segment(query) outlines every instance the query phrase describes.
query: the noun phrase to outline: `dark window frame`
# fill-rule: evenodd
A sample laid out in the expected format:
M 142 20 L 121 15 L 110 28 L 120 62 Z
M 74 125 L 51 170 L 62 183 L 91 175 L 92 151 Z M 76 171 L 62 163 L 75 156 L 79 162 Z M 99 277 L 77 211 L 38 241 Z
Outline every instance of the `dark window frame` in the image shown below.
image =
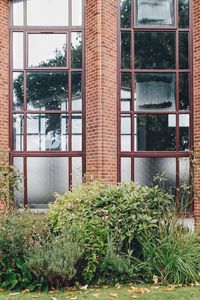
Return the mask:
M 85 141 L 86 137 L 85 124 L 86 109 L 85 98 L 85 51 L 84 47 L 85 43 L 85 0 L 82 1 L 82 26 L 72 26 L 72 19 L 71 15 L 72 3 L 73 0 L 65 0 L 69 2 L 69 26 L 27 26 L 27 0 L 22 0 L 23 4 L 24 18 L 22 26 L 13 26 L 13 2 L 10 0 L 10 15 L 9 24 L 10 36 L 9 73 L 10 77 L 9 84 L 9 130 L 10 163 L 13 164 L 14 158 L 17 157 L 22 157 L 24 166 L 23 170 L 24 172 L 24 207 L 28 206 L 27 175 L 27 157 L 65 157 L 69 159 L 69 177 L 68 187 L 72 187 L 72 158 L 82 158 L 82 177 L 85 172 L 86 168 Z M 68 73 L 68 101 L 69 105 L 67 110 L 26 110 L 26 92 L 24 94 L 24 105 L 23 110 L 13 110 L 13 72 L 23 72 L 24 76 L 24 91 L 26 91 L 27 83 L 26 82 L 27 77 L 26 74 L 30 72 L 64 72 Z M 69 151 L 27 151 L 27 115 L 30 114 L 36 115 L 43 114 L 61 114 L 59 115 L 67 114 L 70 120 L 69 124 L 70 142 L 72 139 L 72 115 L 81 114 L 82 116 L 82 151 L 72 151 L 70 146 Z M 67 34 L 67 67 L 34 67 L 32 68 L 28 67 L 28 53 L 27 49 L 28 45 L 28 33 L 54 33 L 56 34 L 63 33 Z M 12 38 L 13 32 L 23 32 L 24 36 L 24 47 L 23 45 L 24 53 L 24 69 L 13 69 L 13 47 Z M 24 114 L 24 151 L 13 151 L 13 114 Z M 82 32 L 82 68 L 71 68 L 71 32 Z M 72 110 L 72 100 L 71 77 L 72 72 L 82 72 L 82 110 Z
M 178 0 L 174 0 L 175 6 L 175 26 L 165 25 L 148 25 L 136 26 L 136 0 L 131 0 L 131 27 L 121 27 L 121 1 L 118 0 L 118 79 L 118 182 L 121 182 L 121 158 L 131 158 L 131 180 L 134 180 L 134 158 L 176 158 L 176 204 L 179 205 L 179 193 L 178 189 L 180 180 L 179 179 L 179 158 L 191 158 L 191 151 L 193 151 L 193 76 L 193 39 L 192 41 L 193 33 L 193 0 L 189 1 L 189 28 L 179 28 L 178 20 L 179 12 L 179 5 Z M 134 104 L 134 99 L 135 73 L 176 73 L 176 111 L 170 111 L 168 110 L 164 111 L 149 110 L 135 111 Z M 176 65 L 175 69 L 144 69 L 140 70 L 134 68 L 134 33 L 137 32 L 165 32 L 167 31 L 176 33 Z M 165 114 L 176 114 L 176 151 L 134 151 L 134 115 L 146 114 L 150 115 L 156 114 L 160 115 Z M 189 129 L 190 133 L 190 151 L 179 151 L 179 115 L 188 114 L 190 115 L 190 125 Z M 131 93 L 131 109 L 128 111 L 121 111 L 121 73 L 127 73 L 131 74 L 131 84 L 132 88 Z M 179 110 L 179 73 L 189 73 L 189 100 L 190 110 Z M 179 69 L 179 32 L 189 32 L 189 68 L 185 70 L 183 69 Z M 132 129 L 131 137 L 131 151 L 121 151 L 121 115 L 127 115 L 132 115 L 131 131 Z M 121 32 L 131 32 L 131 69 L 121 69 Z M 194 205 L 192 195 L 192 201 L 190 211 L 187 215 L 193 215 Z M 192 179 L 192 164 L 190 161 L 190 182 Z

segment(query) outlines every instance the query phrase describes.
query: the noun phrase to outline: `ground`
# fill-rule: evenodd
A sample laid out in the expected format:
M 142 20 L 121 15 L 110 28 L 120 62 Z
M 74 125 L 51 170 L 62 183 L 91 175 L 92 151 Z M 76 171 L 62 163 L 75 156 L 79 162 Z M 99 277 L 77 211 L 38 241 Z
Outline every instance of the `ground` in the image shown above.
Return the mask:
M 134 289 L 130 286 L 126 287 L 110 288 L 105 287 L 101 289 L 95 288 L 96 289 L 82 290 L 77 292 L 71 291 L 60 293 L 51 292 L 49 293 L 13 293 L 15 292 L 6 293 L 0 292 L 0 300 L 30 300 L 34 299 L 43 300 L 78 300 L 110 300 L 114 299 L 123 300 L 132 300 L 130 299 L 146 300 L 200 300 L 200 287 L 175 288 L 167 287 L 168 288 L 160 287 L 158 288 L 146 286 L 147 287 L 138 287 Z

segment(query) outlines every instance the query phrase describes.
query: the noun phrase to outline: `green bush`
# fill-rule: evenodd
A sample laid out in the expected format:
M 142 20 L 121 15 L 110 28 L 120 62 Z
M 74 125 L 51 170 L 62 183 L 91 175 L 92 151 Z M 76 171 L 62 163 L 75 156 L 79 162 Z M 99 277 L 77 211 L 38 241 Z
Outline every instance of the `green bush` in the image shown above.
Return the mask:
M 57 232 L 64 227 L 69 228 L 74 225 L 81 233 L 82 239 L 85 246 L 84 253 L 84 262 L 83 279 L 88 282 L 96 281 L 99 277 L 100 273 L 100 267 L 107 253 L 108 237 L 112 236 L 113 242 L 117 253 L 123 253 L 128 254 L 131 250 L 133 255 L 137 255 L 137 238 L 143 232 L 147 232 L 151 230 L 157 230 L 160 220 L 165 218 L 165 215 L 169 215 L 171 210 L 173 200 L 172 196 L 161 191 L 157 186 L 152 188 L 136 186 L 132 183 L 115 186 L 101 183 L 102 182 L 94 182 L 84 184 L 63 196 L 58 195 L 55 203 L 51 205 L 48 214 L 48 220 L 53 230 Z
M 142 258 L 139 263 L 145 263 L 143 271 L 143 281 L 150 281 L 155 274 L 158 278 L 160 283 L 165 284 L 186 284 L 193 283 L 200 280 L 200 247 L 197 235 L 196 234 L 192 234 L 172 220 L 169 222 L 170 226 L 161 226 L 157 234 L 146 233 L 141 235 L 139 239 Z
M 44 216 L 39 214 L 34 214 L 27 211 L 20 213 L 15 211 L 7 215 L 2 218 L 0 224 L 0 287 L 3 288 L 14 289 L 21 288 L 19 289 L 28 288 L 32 290 L 40 286 L 41 286 L 41 278 L 37 278 L 31 273 L 26 264 L 25 261 L 26 254 L 29 250 L 30 246 L 34 244 L 38 240 L 43 239 L 43 236 L 45 236 L 48 230 Z
M 82 257 L 82 249 L 80 244 L 80 240 L 79 236 L 77 232 L 74 231 L 70 233 L 69 232 L 57 237 L 53 236 L 49 239 L 44 240 L 34 244 L 27 258 L 27 265 L 30 271 L 35 274 L 35 276 L 44 278 L 45 282 L 49 288 L 57 288 L 64 287 L 70 284 L 70 283 L 75 276 L 80 262 Z

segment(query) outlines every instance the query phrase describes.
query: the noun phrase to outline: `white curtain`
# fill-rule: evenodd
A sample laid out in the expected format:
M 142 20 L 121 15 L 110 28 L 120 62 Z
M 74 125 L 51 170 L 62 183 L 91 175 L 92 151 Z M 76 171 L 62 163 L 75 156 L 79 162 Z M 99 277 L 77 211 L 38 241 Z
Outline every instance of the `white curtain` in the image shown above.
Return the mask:
M 147 105 L 162 105 L 162 104 L 171 102 L 171 106 L 170 109 L 175 109 L 175 95 L 174 90 L 175 92 L 174 82 L 170 83 L 159 81 L 149 81 L 145 82 L 137 82 L 136 84 L 137 100 L 138 106 L 142 108 L 142 106 Z
M 169 25 L 173 23 L 172 20 L 171 8 L 172 4 L 172 0 L 138 0 L 138 23 L 144 23 L 144 20 L 148 20 L 152 21 L 148 23 L 154 23 L 165 24 Z

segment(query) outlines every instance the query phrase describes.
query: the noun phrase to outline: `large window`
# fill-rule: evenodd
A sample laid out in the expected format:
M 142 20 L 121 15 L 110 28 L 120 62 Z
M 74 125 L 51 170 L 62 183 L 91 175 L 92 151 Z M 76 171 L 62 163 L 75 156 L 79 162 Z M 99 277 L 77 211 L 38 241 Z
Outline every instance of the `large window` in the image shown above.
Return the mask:
M 192 143 L 192 132 L 191 128 L 192 120 L 192 53 L 191 10 L 191 1 L 187 0 L 120 0 L 121 45 L 120 86 L 121 91 L 119 100 L 120 122 L 119 156 L 120 158 L 119 179 L 123 182 L 132 180 L 143 185 L 151 185 L 159 176 L 163 178 L 164 187 L 174 193 L 177 203 L 181 203 L 183 195 L 182 190 L 184 186 L 189 185 L 190 175 L 190 151 Z M 187 207 L 188 212 L 192 207 Z
M 42 209 L 47 207 L 48 203 L 54 200 L 53 192 L 63 193 L 68 190 L 71 185 L 81 183 L 84 167 L 84 144 L 83 140 L 84 128 L 84 76 L 83 69 L 84 65 L 83 54 L 84 35 L 83 24 L 83 0 L 12 0 L 11 5 L 11 46 L 10 83 L 11 91 L 10 118 L 11 122 L 10 131 L 11 155 L 12 161 L 24 175 L 24 179 L 21 191 L 16 193 L 16 200 L 19 207 L 27 206 L 31 208 Z

